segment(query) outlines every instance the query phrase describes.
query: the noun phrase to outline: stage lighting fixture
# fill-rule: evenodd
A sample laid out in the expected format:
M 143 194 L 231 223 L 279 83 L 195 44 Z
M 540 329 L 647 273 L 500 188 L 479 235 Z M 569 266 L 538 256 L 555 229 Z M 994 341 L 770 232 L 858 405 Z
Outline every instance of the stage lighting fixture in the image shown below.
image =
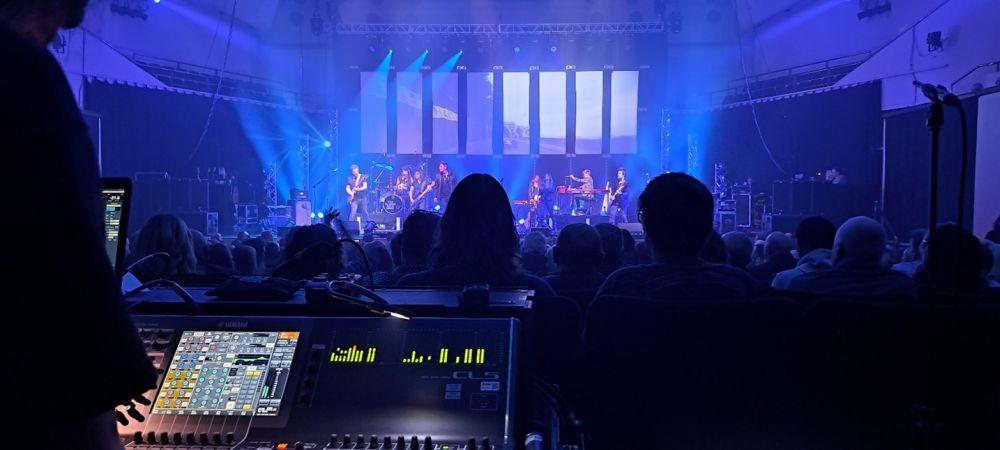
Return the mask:
M 514 53 L 519 53 L 521 52 L 521 48 L 519 46 L 515 46 L 513 49 Z
M 148 9 L 149 7 L 148 0 L 111 0 L 110 9 L 112 13 L 144 20 L 148 20 Z
M 858 19 L 861 20 L 882 14 L 887 13 L 891 11 L 891 0 L 859 0 L 859 11 L 857 15 Z
M 681 32 L 683 28 L 683 22 L 684 18 L 682 13 L 678 10 L 673 10 L 670 14 L 667 21 L 667 25 L 669 29 L 672 33 L 677 34 Z
M 521 218 L 523 219 L 519 219 L 518 222 L 519 225 L 524 225 L 525 221 L 525 219 Z
M 550 52 L 555 53 L 557 50 L 557 46 L 554 46 L 554 45 L 550 47 Z
M 331 148 L 332 146 L 332 142 L 327 140 L 323 142 L 324 147 L 327 148 Z
M 324 30 L 324 22 L 322 18 L 318 9 L 316 9 L 310 21 L 312 33 L 316 36 L 320 36 Z
M 935 52 L 943 50 L 943 43 L 940 31 L 935 31 L 933 32 L 929 32 L 927 35 L 926 41 L 929 52 Z
M 434 209 L 435 211 L 439 211 L 441 210 L 441 206 L 439 205 L 435 205 Z
M 317 214 L 313 212 L 314 213 L 310 213 L 310 218 L 315 219 L 317 215 Z
M 316 218 L 323 219 L 324 217 L 324 213 L 320 212 L 316 214 Z

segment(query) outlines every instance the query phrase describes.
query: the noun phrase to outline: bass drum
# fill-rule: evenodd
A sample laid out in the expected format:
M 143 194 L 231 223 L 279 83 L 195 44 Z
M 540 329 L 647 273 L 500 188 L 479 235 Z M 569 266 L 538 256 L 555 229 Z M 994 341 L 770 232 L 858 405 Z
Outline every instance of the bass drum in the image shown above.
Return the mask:
M 391 194 L 384 195 L 381 201 L 382 211 L 388 214 L 402 214 L 405 205 L 402 198 L 398 195 L 389 193 Z

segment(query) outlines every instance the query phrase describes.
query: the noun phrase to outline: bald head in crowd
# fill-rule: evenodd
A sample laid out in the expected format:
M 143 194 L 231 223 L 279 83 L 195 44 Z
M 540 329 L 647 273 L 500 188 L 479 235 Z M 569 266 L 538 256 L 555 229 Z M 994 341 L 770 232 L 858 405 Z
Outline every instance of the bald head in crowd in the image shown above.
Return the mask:
M 785 233 L 779 232 L 773 232 L 766 237 L 765 246 L 765 256 L 768 258 L 778 255 L 786 254 L 790 254 L 795 247 L 795 243 L 793 239 Z
M 736 267 L 745 269 L 751 261 L 753 250 L 753 242 L 747 234 L 740 231 L 731 231 L 724 234 L 722 237 L 725 247 L 727 258 L 727 264 Z
M 859 216 L 849 219 L 839 228 L 835 237 L 833 263 L 836 268 L 841 269 L 864 270 L 877 270 L 881 268 L 885 248 L 886 238 L 884 230 L 878 222 L 868 217 Z

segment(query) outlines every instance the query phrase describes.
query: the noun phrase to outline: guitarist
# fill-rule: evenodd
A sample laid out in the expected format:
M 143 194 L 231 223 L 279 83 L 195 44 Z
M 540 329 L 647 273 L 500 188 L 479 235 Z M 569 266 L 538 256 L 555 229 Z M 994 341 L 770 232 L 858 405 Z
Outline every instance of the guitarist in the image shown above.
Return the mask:
M 528 190 L 528 202 L 530 206 L 527 219 L 525 223 L 526 227 L 529 228 L 537 226 L 538 214 L 537 214 L 540 204 L 542 195 L 541 194 L 541 176 L 535 175 L 530 182 Z
M 421 170 L 416 170 L 413 174 L 412 182 L 410 185 L 408 196 L 410 201 L 411 210 L 428 210 L 427 202 L 428 196 L 434 187 L 434 183 L 426 179 Z
M 350 221 L 355 221 L 359 214 L 363 221 L 368 222 L 368 217 L 367 206 L 365 200 L 365 192 L 368 188 L 367 175 L 361 174 L 358 165 L 353 164 L 350 166 L 351 174 L 348 178 L 345 190 L 348 195 L 348 199 L 351 207 L 349 218 Z
M 609 196 L 609 212 L 611 215 L 611 223 L 616 224 L 628 222 L 629 192 L 629 184 L 626 178 L 626 172 L 624 168 L 619 168 L 617 172 L 617 182 Z

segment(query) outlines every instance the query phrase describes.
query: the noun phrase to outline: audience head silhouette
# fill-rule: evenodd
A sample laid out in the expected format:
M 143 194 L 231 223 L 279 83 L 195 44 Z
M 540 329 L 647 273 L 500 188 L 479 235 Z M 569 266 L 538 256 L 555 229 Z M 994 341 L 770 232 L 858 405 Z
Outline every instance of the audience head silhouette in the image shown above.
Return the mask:
M 434 242 L 434 237 L 442 217 L 434 212 L 416 210 L 411 213 L 404 222 L 401 237 L 401 253 L 402 265 L 414 267 L 427 267 Z
M 781 255 L 788 255 L 795 247 L 795 243 L 793 239 L 786 234 L 781 232 L 773 232 L 767 236 L 764 247 L 765 255 L 768 259 Z
M 813 216 L 802 220 L 798 225 L 795 234 L 798 251 L 798 256 L 801 258 L 813 250 L 822 249 L 832 250 L 837 229 L 830 220 L 820 216 Z
M 720 235 L 713 229 L 703 245 L 700 257 L 706 262 L 718 264 L 726 264 L 727 260 L 727 255 L 724 241 Z
M 692 262 L 697 260 L 700 251 L 712 228 L 714 203 L 713 197 L 706 187 L 696 179 L 686 174 L 678 173 L 666 173 L 651 180 L 638 199 L 639 211 L 647 238 L 652 246 L 654 260 L 661 262 Z
M 431 265 L 437 269 L 445 268 L 467 274 L 477 274 L 502 281 L 521 271 L 518 254 L 519 242 L 514 223 L 514 218 L 507 195 L 497 180 L 486 174 L 471 174 L 459 182 L 452 194 L 446 211 L 441 220 L 435 248 L 432 253 Z
M 836 234 L 834 244 L 834 255 L 833 262 L 835 267 L 839 269 L 876 271 L 882 268 L 885 249 L 886 238 L 884 230 L 878 222 L 868 217 L 859 216 L 846 220 Z
M 566 225 L 560 232 L 553 253 L 554 261 L 561 271 L 597 271 L 604 257 L 604 252 L 601 237 L 595 229 L 589 225 L 580 223 Z
M 926 285 L 930 280 L 930 271 L 933 271 L 933 279 L 934 287 L 955 292 L 972 292 L 984 289 L 987 285 L 987 274 L 991 266 L 992 255 L 983 252 L 983 246 L 973 234 L 953 224 L 943 224 L 938 227 L 932 241 L 929 242 L 929 251 L 922 267 L 917 274 L 918 284 Z
M 731 231 L 724 234 L 722 238 L 725 245 L 725 250 L 728 264 L 732 266 L 745 269 L 750 263 L 752 258 L 754 247 L 754 243 L 747 234 L 740 231 Z
M 169 254 L 173 263 L 167 275 L 186 274 L 195 273 L 196 259 L 189 229 L 183 220 L 173 215 L 155 215 L 144 224 L 136 240 L 132 254 L 135 261 L 152 254 L 160 252 Z

